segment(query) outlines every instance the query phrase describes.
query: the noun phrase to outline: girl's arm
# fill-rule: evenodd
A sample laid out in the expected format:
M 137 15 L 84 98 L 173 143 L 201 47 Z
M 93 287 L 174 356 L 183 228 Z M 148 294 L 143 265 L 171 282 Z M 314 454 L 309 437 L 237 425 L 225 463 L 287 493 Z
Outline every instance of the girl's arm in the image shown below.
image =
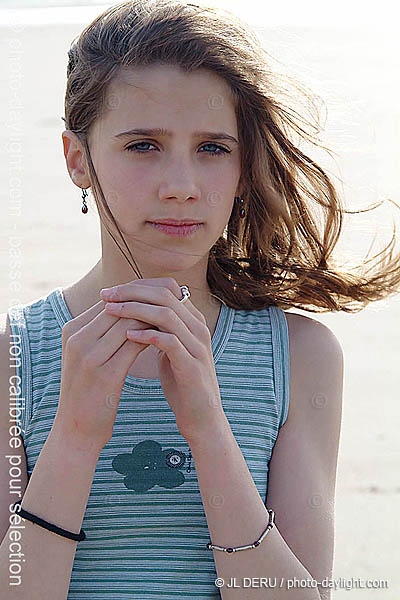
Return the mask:
M 329 328 L 311 318 L 288 314 L 290 340 L 291 388 L 290 407 L 286 423 L 280 430 L 270 461 L 268 491 L 265 507 L 228 423 L 222 423 L 203 440 L 192 441 L 191 447 L 212 543 L 226 547 L 242 546 L 254 542 L 265 529 L 269 518 L 266 507 L 275 510 L 275 526 L 257 548 L 230 554 L 213 550 L 218 577 L 226 581 L 220 592 L 223 600 L 249 599 L 260 600 L 309 600 L 330 599 L 329 587 L 303 587 L 306 579 L 320 581 L 325 577 L 331 578 L 333 559 L 334 531 L 334 499 L 341 416 L 343 373 L 343 356 L 340 344 Z M 288 586 L 295 577 L 302 587 L 288 590 Z M 236 588 L 226 586 L 234 576 Z M 262 577 L 271 587 L 262 587 Z
M 53 426 L 35 465 L 21 504 L 22 508 L 47 521 L 69 531 L 76 533 L 80 531 L 96 467 L 101 449 L 97 452 L 85 450 L 77 441 L 66 436 Z M 60 536 L 28 520 L 21 519 L 19 525 L 22 529 L 15 527 L 13 531 L 23 532 L 18 543 L 16 537 L 9 535 L 13 525 L 9 527 L 0 546 L 0 585 L 3 600 L 63 600 L 67 598 L 74 559 L 78 542 Z M 21 585 L 11 585 L 9 566 L 11 554 L 18 553 L 17 544 L 21 544 Z
M 290 548 L 317 581 L 332 577 L 334 553 L 334 515 L 337 465 L 341 426 L 344 371 L 344 358 L 341 345 L 330 329 L 315 319 L 288 313 L 288 321 L 290 348 L 290 384 L 291 388 L 288 418 L 280 432 L 271 457 L 267 503 L 276 508 L 278 527 Z M 331 591 L 329 587 L 319 586 L 321 600 L 331 600 Z

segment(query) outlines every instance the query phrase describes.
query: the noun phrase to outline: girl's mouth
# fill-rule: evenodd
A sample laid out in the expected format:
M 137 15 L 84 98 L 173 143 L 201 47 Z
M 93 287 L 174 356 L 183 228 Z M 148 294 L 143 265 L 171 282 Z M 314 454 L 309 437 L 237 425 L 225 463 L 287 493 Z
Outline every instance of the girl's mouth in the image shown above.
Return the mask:
M 196 231 L 203 225 L 202 223 L 190 225 L 169 225 L 161 223 L 155 223 L 149 222 L 153 227 L 166 234 L 180 237 L 187 236 L 192 234 Z

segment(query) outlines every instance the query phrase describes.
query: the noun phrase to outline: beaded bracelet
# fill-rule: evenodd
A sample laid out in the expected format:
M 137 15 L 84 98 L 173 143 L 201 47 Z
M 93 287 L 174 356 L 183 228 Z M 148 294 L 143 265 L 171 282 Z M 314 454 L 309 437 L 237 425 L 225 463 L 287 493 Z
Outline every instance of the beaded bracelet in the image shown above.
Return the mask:
M 264 539 L 269 531 L 274 527 L 274 522 L 275 514 L 272 509 L 267 509 L 269 514 L 269 522 L 267 527 L 258 539 L 253 544 L 233 548 L 229 547 L 227 548 L 212 544 L 211 541 L 206 544 L 206 548 L 212 550 L 218 550 L 223 551 L 228 553 L 232 553 L 237 551 L 255 548 L 260 545 L 260 544 Z
M 13 505 L 14 509 L 19 504 L 20 510 L 15 514 L 19 514 L 21 517 L 39 525 L 44 528 L 63 537 L 76 541 L 81 541 L 87 538 L 82 528 L 79 534 L 75 534 L 57 526 L 49 523 L 41 518 L 26 511 L 20 506 L 22 501 L 18 501 Z

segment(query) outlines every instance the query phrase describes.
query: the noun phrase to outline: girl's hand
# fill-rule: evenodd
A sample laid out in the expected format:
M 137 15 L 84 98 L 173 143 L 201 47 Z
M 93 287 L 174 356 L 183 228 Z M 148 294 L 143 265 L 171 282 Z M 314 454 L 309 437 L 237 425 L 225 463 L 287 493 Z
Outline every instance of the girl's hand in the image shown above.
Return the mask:
M 105 306 L 107 313 L 126 319 L 135 319 L 153 327 L 146 329 L 127 331 L 127 339 L 147 345 L 154 345 L 158 350 L 158 365 L 160 380 L 165 397 L 175 415 L 178 429 L 188 442 L 207 433 L 211 427 L 227 421 L 222 406 L 211 346 L 211 337 L 203 315 L 188 299 L 184 304 L 178 301 L 183 296 L 180 287 L 174 278 L 157 279 L 157 283 L 162 285 L 154 285 L 155 279 L 141 279 L 111 288 L 112 293 L 101 292 L 102 300 L 111 302 Z
M 69 438 L 71 443 L 90 451 L 100 452 L 112 437 L 115 419 L 123 386 L 129 369 L 140 353 L 146 349 L 143 345 L 127 339 L 126 332 L 127 328 L 147 328 L 147 324 L 135 320 L 121 319 L 106 313 L 103 300 L 69 321 L 62 327 L 62 359 L 60 393 L 57 411 L 52 429 L 56 429 Z

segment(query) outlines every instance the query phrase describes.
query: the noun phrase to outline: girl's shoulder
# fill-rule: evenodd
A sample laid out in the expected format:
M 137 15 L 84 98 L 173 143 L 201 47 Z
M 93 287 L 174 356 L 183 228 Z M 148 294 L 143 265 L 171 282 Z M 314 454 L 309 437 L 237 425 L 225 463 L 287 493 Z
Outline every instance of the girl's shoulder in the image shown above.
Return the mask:
M 288 327 L 290 396 L 288 416 L 287 421 L 294 429 L 298 428 L 299 422 L 304 419 L 311 425 L 315 408 L 320 408 L 329 403 L 332 412 L 328 418 L 335 419 L 342 409 L 342 400 L 344 361 L 343 349 L 339 340 L 330 328 L 316 319 L 298 314 L 284 311 Z M 322 411 L 326 414 L 331 411 Z
M 339 346 L 341 345 L 332 330 L 327 326 L 318 320 L 301 314 L 283 311 L 288 325 L 289 339 L 293 344 L 304 343 L 306 339 L 312 342 L 315 336 L 315 342 L 318 341 L 322 344 L 326 338 L 326 340 L 331 339 L 332 342 L 336 341 Z
M 298 314 L 284 311 L 288 327 L 289 347 L 290 381 L 290 399 L 288 420 L 295 415 L 304 415 L 307 410 L 322 406 L 330 395 L 323 392 L 322 389 L 331 390 L 333 395 L 337 397 L 337 410 L 341 411 L 344 359 L 343 349 L 340 342 L 332 330 L 326 325 L 316 319 Z

